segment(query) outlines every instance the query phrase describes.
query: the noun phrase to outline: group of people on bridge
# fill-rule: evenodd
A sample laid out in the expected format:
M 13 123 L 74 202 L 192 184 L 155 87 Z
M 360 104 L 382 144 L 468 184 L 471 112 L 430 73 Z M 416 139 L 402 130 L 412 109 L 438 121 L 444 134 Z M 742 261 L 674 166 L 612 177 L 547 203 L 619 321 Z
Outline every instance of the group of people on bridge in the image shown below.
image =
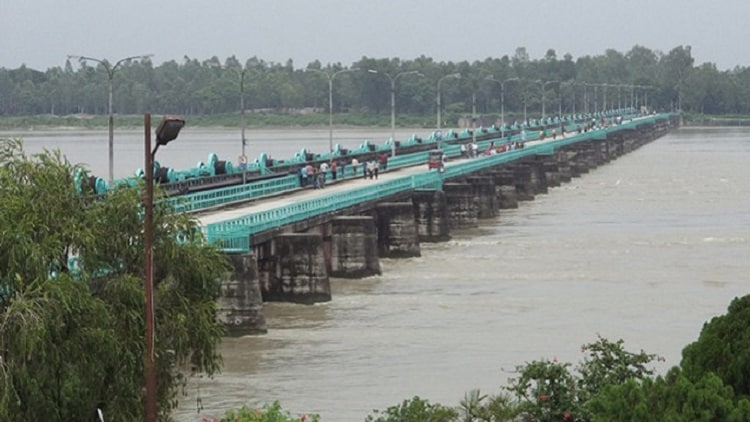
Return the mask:
M 302 166 L 298 171 L 300 187 L 311 187 L 316 189 L 325 188 L 329 172 L 330 174 L 330 180 L 335 181 L 340 177 L 342 180 L 345 176 L 346 163 L 338 160 L 331 160 L 328 162 L 323 162 L 316 166 L 312 163 Z M 349 164 L 351 167 L 351 174 L 356 177 L 361 164 L 362 168 L 362 175 L 364 179 L 377 179 L 380 171 L 386 171 L 388 162 L 388 153 L 382 153 L 365 162 L 361 163 L 356 157 L 352 158 Z

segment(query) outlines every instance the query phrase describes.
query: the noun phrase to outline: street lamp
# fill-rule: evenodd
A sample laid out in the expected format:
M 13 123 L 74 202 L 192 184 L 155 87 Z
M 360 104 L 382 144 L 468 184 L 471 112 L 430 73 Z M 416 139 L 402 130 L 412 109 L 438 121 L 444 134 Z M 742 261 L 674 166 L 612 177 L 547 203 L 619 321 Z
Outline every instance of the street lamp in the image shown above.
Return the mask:
M 549 84 L 555 83 L 559 83 L 559 81 L 555 80 L 546 81 L 536 80 L 536 82 L 540 83 L 542 88 L 542 122 L 544 125 L 545 115 L 546 115 L 545 110 L 545 96 L 546 86 Z
M 165 116 L 156 129 L 156 146 L 151 150 L 151 114 L 147 112 L 144 116 L 145 186 L 144 206 L 145 210 L 144 221 L 144 279 L 145 301 L 145 329 L 146 351 L 144 359 L 145 373 L 145 418 L 147 422 L 155 422 L 157 418 L 157 392 L 155 350 L 155 324 L 154 301 L 153 260 L 154 227 L 153 216 L 153 176 L 154 158 L 159 146 L 166 145 L 177 137 L 185 122 L 181 117 L 173 116 Z
M 240 94 L 240 116 L 241 138 L 241 146 L 240 165 L 243 170 L 245 170 L 247 161 L 246 152 L 246 147 L 247 141 L 245 135 L 246 130 L 245 107 L 244 93 L 245 91 L 244 86 L 246 73 L 249 69 L 243 66 L 238 69 L 235 67 L 229 67 L 218 64 L 214 64 L 214 66 L 224 70 L 234 70 L 238 74 Z
M 333 104 L 333 81 L 336 76 L 342 73 L 356 71 L 360 70 L 357 68 L 344 69 L 331 73 L 318 69 L 311 68 L 307 68 L 306 71 L 311 71 L 319 73 L 327 77 L 328 81 L 329 93 L 329 153 L 332 157 L 333 149 L 333 137 L 332 118 L 333 114 L 332 110 Z
M 239 73 L 240 81 L 240 95 L 241 117 L 241 155 L 244 163 L 246 164 L 247 160 L 246 155 L 246 145 L 247 143 L 245 135 L 246 127 L 245 111 L 244 92 L 244 84 L 245 76 L 248 68 L 243 66 Z M 243 172 L 245 169 L 243 167 Z
M 437 130 L 439 131 L 441 128 L 441 93 L 440 89 L 442 81 L 448 78 L 460 79 L 460 73 L 452 73 L 454 74 L 449 74 L 442 77 L 438 80 L 437 87 L 436 99 L 437 109 Z M 440 147 L 440 140 L 438 140 L 438 150 Z
M 392 150 L 391 154 L 394 158 L 396 154 L 395 139 L 395 103 L 396 81 L 400 76 L 405 75 L 413 74 L 421 77 L 425 76 L 417 70 L 401 72 L 392 77 L 389 73 L 381 73 L 376 70 L 372 69 L 368 69 L 368 73 L 378 74 L 382 74 L 388 77 L 390 81 L 391 85 L 391 99 L 390 97 L 391 105 L 391 150 Z
M 505 83 L 513 81 L 519 81 L 521 80 L 517 77 L 510 78 L 502 81 L 494 79 L 492 76 L 487 76 L 486 80 L 495 82 L 499 84 L 501 89 L 500 95 L 501 103 L 501 137 L 504 137 L 504 129 L 505 125 L 504 112 L 504 101 Z
M 72 55 L 68 55 L 68 59 L 77 59 L 82 62 L 85 61 L 93 61 L 101 64 L 106 70 L 108 77 L 108 111 L 109 117 L 108 126 L 109 130 L 108 149 L 108 163 L 109 169 L 108 180 L 110 184 L 114 181 L 113 158 L 113 86 L 113 80 L 115 72 L 121 64 L 137 59 L 144 59 L 154 56 L 151 54 L 147 54 L 128 57 L 118 60 L 112 67 L 107 60 L 94 58 L 85 56 Z

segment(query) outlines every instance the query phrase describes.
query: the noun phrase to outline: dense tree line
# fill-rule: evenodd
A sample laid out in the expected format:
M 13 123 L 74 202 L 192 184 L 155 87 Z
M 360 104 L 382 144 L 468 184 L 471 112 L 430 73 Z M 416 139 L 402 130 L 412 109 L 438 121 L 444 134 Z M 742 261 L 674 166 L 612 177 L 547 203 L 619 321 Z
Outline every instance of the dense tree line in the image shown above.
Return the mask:
M 750 68 L 741 67 L 721 72 L 712 62 L 695 66 L 690 46 L 678 46 L 665 54 L 642 46 L 635 46 L 625 54 L 611 49 L 600 55 L 573 58 L 569 53 L 560 59 L 552 48 L 541 59 L 531 59 L 524 47 L 517 48 L 514 54 L 471 62 L 436 62 L 425 55 L 412 60 L 363 58 L 349 65 L 310 63 L 303 68 L 296 68 L 291 60 L 284 63 L 266 62 L 256 57 L 243 62 L 232 55 L 223 62 L 215 56 L 203 62 L 185 56 L 182 63 L 172 60 L 155 67 L 150 58 L 122 62 L 110 72 L 116 62 L 68 59 L 63 66 L 40 71 L 23 66 L 17 69 L 0 68 L 0 116 L 89 114 L 104 115 L 108 113 L 108 86 L 112 75 L 114 114 L 137 115 L 146 111 L 192 115 L 211 115 L 238 112 L 244 99 L 244 109 L 277 113 L 308 109 L 327 110 L 330 78 L 333 74 L 334 111 L 347 110 L 386 115 L 390 113 L 390 92 L 392 84 L 396 87 L 396 102 L 399 113 L 429 115 L 435 112 L 437 89 L 443 76 L 459 73 L 461 77 L 444 80 L 440 89 L 446 110 L 465 115 L 474 111 L 480 114 L 499 113 L 502 81 L 505 110 L 539 115 L 543 100 L 549 114 L 587 112 L 608 108 L 645 105 L 660 110 L 676 110 L 717 115 L 750 114 Z M 357 71 L 336 73 L 345 69 Z

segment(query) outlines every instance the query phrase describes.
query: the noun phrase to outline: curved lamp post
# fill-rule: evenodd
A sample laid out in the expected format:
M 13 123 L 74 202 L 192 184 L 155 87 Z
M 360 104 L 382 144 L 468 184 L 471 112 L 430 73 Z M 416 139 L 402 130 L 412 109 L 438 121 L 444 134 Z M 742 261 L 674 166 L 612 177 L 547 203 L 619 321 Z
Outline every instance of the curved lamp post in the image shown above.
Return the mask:
M 333 154 L 333 138 L 332 119 L 333 111 L 332 113 L 333 101 L 333 81 L 336 76 L 342 73 L 356 71 L 360 70 L 357 68 L 344 69 L 331 73 L 318 69 L 308 68 L 304 71 L 310 71 L 319 73 L 323 75 L 328 79 L 329 97 L 329 154 Z
M 460 79 L 460 73 L 454 73 L 452 74 L 446 75 L 442 77 L 438 80 L 437 87 L 436 101 L 437 109 L 437 130 L 441 130 L 441 92 L 440 90 L 443 80 L 450 78 Z M 440 148 L 439 141 L 438 143 L 438 148 Z
M 244 66 L 238 69 L 234 67 L 229 67 L 218 64 L 211 67 L 217 67 L 223 70 L 232 70 L 236 72 L 239 79 L 240 101 L 240 116 L 241 138 L 241 153 L 240 157 L 244 159 L 244 163 L 246 163 L 246 149 L 247 141 L 245 135 L 246 130 L 245 109 L 244 90 L 245 84 L 245 78 L 248 68 Z M 247 164 L 239 164 L 245 170 Z
M 144 279 L 145 301 L 145 338 L 146 344 L 144 360 L 145 374 L 145 414 L 147 422 L 155 422 L 157 418 L 157 390 L 155 352 L 155 322 L 154 301 L 153 260 L 154 227 L 153 214 L 153 176 L 154 158 L 159 146 L 166 145 L 177 137 L 185 122 L 181 117 L 173 116 L 165 116 L 156 129 L 156 146 L 151 151 L 151 115 L 147 112 L 144 116 L 145 187 L 144 208 L 145 208 L 144 223 Z
M 154 56 L 151 54 L 147 54 L 145 55 L 140 55 L 127 57 L 119 60 L 113 65 L 110 65 L 108 61 L 104 59 L 99 59 L 86 56 L 68 55 L 68 59 L 77 59 L 82 62 L 85 61 L 92 61 L 101 64 L 106 70 L 108 78 L 108 109 L 109 119 L 108 126 L 109 130 L 108 147 L 108 180 L 110 184 L 114 181 L 113 158 L 113 86 L 113 79 L 116 71 L 121 64 L 126 63 L 132 60 L 140 59 L 144 59 Z
M 501 137 L 504 137 L 504 129 L 505 125 L 504 112 L 504 101 L 505 83 L 515 81 L 521 81 L 518 77 L 509 78 L 502 81 L 494 79 L 491 75 L 484 79 L 495 82 L 499 84 L 501 89 L 500 95 L 501 105 Z
M 542 121 L 544 121 L 546 116 L 545 110 L 545 106 L 546 102 L 545 99 L 545 95 L 546 87 L 548 84 L 559 83 L 559 81 L 555 80 L 546 81 L 536 80 L 535 82 L 541 83 L 540 84 L 542 88 Z
M 391 118 L 391 154 L 394 158 L 396 156 L 395 137 L 395 104 L 396 82 L 397 79 L 402 76 L 411 74 L 422 77 L 425 76 L 420 72 L 415 70 L 411 71 L 400 72 L 394 76 L 388 73 L 379 72 L 373 69 L 368 69 L 368 73 L 381 74 L 387 76 L 391 84 L 390 96 Z

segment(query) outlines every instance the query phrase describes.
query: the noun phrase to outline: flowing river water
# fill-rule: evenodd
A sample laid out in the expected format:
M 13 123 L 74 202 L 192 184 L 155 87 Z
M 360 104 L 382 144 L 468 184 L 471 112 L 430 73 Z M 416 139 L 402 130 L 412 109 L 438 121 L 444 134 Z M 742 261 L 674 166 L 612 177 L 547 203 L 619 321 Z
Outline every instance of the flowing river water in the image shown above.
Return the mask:
M 611 340 L 623 339 L 627 349 L 659 354 L 666 362 L 654 364 L 660 374 L 679 362 L 683 346 L 696 339 L 705 320 L 724 313 L 733 297 L 750 294 L 750 130 L 733 128 L 683 128 L 513 209 L 502 211 L 497 218 L 482 221 L 479 228 L 454 233 L 450 242 L 422 245 L 422 258 L 381 261 L 383 275 L 359 280 L 332 279 L 333 301 L 312 306 L 272 303 L 264 306 L 269 331 L 267 335 L 224 339 L 221 348 L 225 368 L 214 379 L 192 378 L 175 416 L 179 422 L 222 416 L 227 408 L 258 407 L 277 400 L 293 414 L 318 413 L 325 422 L 361 421 L 374 409 L 384 409 L 416 395 L 446 405 L 456 405 L 472 388 L 491 394 L 500 392 L 518 365 L 535 359 L 554 358 L 576 364 L 583 356 L 579 347 L 600 335 Z M 189 141 L 171 155 L 180 169 L 206 158 L 194 156 L 203 147 L 222 156 L 239 149 L 239 138 L 224 132 Z M 74 162 L 97 162 L 97 157 L 106 157 L 106 138 L 85 149 L 69 139 L 50 143 L 45 137 L 26 136 L 29 151 L 45 146 L 64 150 Z M 306 146 L 327 151 L 328 131 L 274 133 L 289 143 L 287 150 L 267 141 L 273 157 L 284 158 Z M 387 131 L 368 132 L 349 131 L 346 135 L 361 143 L 360 135 L 387 138 Z M 137 132 L 130 143 L 137 153 L 130 168 L 143 161 Z M 96 165 L 97 174 L 106 175 L 106 165 Z

